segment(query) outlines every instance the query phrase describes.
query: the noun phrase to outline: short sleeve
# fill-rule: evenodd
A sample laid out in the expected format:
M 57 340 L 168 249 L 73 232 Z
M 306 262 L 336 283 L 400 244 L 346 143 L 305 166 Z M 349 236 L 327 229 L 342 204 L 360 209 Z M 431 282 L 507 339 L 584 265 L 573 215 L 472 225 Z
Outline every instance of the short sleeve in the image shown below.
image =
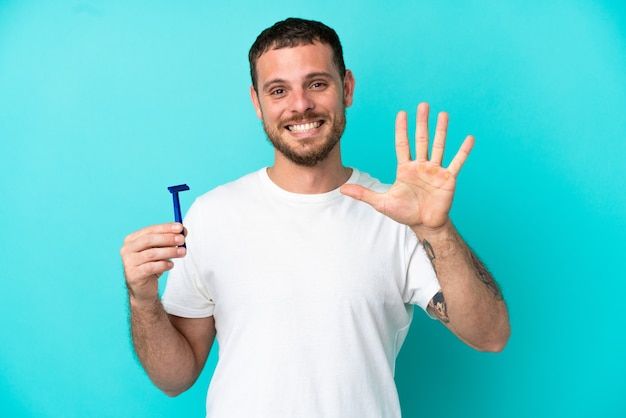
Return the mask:
M 435 294 L 441 290 L 434 268 L 423 247 L 413 232 L 407 226 L 407 232 L 405 252 L 408 256 L 408 262 L 406 279 L 404 292 L 403 296 L 405 303 L 415 304 L 426 310 L 427 305 Z

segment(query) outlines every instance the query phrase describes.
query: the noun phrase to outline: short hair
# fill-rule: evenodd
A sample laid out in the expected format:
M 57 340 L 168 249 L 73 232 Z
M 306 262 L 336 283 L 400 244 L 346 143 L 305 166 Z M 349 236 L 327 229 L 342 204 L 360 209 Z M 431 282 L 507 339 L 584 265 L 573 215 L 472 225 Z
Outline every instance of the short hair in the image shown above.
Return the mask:
M 333 52 L 333 61 L 342 79 L 346 73 L 342 47 L 337 33 L 331 28 L 318 21 L 308 20 L 297 18 L 289 18 L 279 22 L 261 32 L 252 46 L 248 55 L 250 66 L 251 79 L 255 90 L 257 91 L 257 83 L 256 64 L 261 55 L 271 49 L 291 48 L 302 45 L 307 45 L 312 44 L 316 41 L 330 46 Z

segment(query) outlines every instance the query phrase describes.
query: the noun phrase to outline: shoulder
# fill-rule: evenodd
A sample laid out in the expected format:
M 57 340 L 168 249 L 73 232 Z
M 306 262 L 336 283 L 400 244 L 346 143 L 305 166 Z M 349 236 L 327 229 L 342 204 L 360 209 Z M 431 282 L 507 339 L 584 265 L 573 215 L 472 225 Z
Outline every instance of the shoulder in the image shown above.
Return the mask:
M 225 201 L 241 199 L 249 200 L 252 192 L 261 188 L 261 170 L 257 170 L 257 171 L 250 173 L 230 182 L 220 185 L 196 198 L 194 205 L 204 205 L 213 203 L 217 201 Z
M 211 223 L 229 216 L 240 215 L 242 210 L 255 206 L 255 196 L 259 194 L 262 187 L 260 179 L 259 171 L 255 171 L 230 182 L 218 186 L 197 197 L 190 207 L 185 217 L 185 223 L 189 222 L 196 225 L 200 224 Z

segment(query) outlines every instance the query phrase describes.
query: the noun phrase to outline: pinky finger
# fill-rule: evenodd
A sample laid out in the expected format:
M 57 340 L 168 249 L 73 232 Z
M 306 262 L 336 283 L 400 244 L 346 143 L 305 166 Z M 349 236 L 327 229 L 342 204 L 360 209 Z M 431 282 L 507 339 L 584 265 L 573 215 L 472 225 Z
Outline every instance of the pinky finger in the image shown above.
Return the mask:
M 170 260 L 159 260 L 145 263 L 137 267 L 138 274 L 144 277 L 153 276 L 160 276 L 167 271 L 171 270 L 174 266 L 174 263 Z
M 456 177 L 460 171 L 467 159 L 473 147 L 475 142 L 475 138 L 470 135 L 466 137 L 459 150 L 449 165 L 448 170 Z

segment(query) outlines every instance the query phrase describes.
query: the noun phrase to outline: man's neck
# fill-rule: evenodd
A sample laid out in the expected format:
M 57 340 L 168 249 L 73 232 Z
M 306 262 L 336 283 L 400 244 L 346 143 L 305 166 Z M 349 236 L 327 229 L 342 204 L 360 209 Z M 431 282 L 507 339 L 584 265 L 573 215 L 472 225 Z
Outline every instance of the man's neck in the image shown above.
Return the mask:
M 267 170 L 268 175 L 273 182 L 282 189 L 292 193 L 309 194 L 317 194 L 329 192 L 339 187 L 349 179 L 352 173 L 352 169 L 344 167 L 339 156 L 334 158 L 331 156 L 325 160 L 313 166 L 302 166 L 294 163 L 287 159 L 281 154 L 277 153 L 274 165 Z

